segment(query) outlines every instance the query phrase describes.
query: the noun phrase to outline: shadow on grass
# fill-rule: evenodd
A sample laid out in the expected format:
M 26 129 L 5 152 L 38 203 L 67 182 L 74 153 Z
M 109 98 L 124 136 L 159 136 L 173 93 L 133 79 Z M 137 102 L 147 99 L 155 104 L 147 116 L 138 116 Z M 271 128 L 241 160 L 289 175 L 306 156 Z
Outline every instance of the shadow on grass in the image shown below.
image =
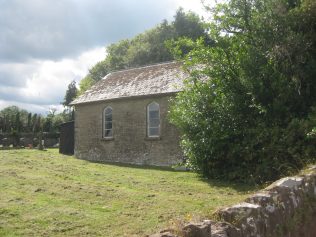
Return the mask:
M 199 180 L 203 182 L 206 182 L 209 186 L 213 187 L 230 188 L 236 190 L 236 191 L 245 193 L 250 192 L 254 192 L 264 188 L 264 185 L 260 185 L 252 183 L 253 184 L 248 183 L 244 183 L 240 182 L 229 181 L 214 179 L 210 179 L 206 178 L 201 175 L 199 175 Z
M 240 182 L 226 181 L 206 178 L 200 174 L 197 173 L 199 180 L 199 181 L 206 182 L 209 186 L 213 187 L 230 188 L 235 190 L 238 192 L 244 192 L 242 193 L 250 192 L 254 192 L 264 187 L 256 184 L 242 183 Z M 130 168 L 146 170 L 152 170 L 165 171 L 179 173 L 196 173 L 196 172 L 189 170 L 178 170 L 172 167 L 162 166 L 143 165 L 137 164 L 128 164 L 119 162 L 99 161 L 98 161 L 84 160 L 90 163 L 102 164 L 109 165 L 126 168 Z
M 81 159 L 83 160 L 92 163 L 110 165 L 119 167 L 130 168 L 140 169 L 149 170 L 147 169 L 163 171 L 180 172 L 186 172 L 188 171 L 175 170 L 174 168 L 166 166 L 157 166 L 149 165 L 143 164 L 145 165 L 139 164 L 130 164 L 118 162 L 103 161 L 99 161 L 89 160 Z M 76 158 L 75 156 L 74 158 Z

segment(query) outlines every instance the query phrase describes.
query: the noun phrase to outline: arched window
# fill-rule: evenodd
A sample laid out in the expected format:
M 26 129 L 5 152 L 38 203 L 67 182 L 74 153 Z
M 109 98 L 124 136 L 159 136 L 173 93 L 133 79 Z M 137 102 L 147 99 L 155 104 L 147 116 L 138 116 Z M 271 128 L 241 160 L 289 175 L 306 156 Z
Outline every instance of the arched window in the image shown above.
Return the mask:
M 151 102 L 147 107 L 147 133 L 148 137 L 159 137 L 160 133 L 160 113 L 159 104 L 155 102 Z
M 112 108 L 110 107 L 106 107 L 103 112 L 103 137 L 106 138 L 112 138 L 113 136 L 112 118 Z

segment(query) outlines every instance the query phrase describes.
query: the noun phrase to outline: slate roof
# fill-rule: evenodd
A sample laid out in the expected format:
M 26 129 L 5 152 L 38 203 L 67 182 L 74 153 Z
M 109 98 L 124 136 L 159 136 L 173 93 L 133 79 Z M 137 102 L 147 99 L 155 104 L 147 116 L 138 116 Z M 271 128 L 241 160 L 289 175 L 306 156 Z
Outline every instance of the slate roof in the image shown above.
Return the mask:
M 92 102 L 121 98 L 150 95 L 174 93 L 182 90 L 184 79 L 188 78 L 188 74 L 181 69 L 181 63 L 175 62 L 168 62 L 159 64 L 113 72 L 107 75 L 88 90 L 84 94 L 80 96 L 71 103 L 73 105 Z

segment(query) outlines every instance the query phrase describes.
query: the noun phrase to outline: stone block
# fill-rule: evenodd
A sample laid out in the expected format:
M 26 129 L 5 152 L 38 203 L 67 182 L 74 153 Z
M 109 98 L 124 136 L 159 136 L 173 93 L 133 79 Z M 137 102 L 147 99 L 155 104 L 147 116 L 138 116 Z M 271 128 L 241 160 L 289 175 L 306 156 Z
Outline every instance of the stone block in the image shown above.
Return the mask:
M 228 222 L 241 229 L 242 236 L 247 237 L 257 236 L 257 233 L 265 233 L 265 227 L 264 218 L 262 214 L 262 208 L 260 205 L 244 202 L 239 204 L 223 209 L 219 211 L 219 215 L 224 221 Z
M 204 221 L 200 223 L 190 223 L 185 226 L 182 231 L 184 237 L 211 237 L 211 221 L 207 220 Z
M 191 223 L 185 226 L 182 230 L 182 236 L 187 237 L 202 237 L 206 236 L 217 237 L 264 237 L 268 236 L 305 237 L 314 237 L 316 229 L 314 223 L 316 219 L 316 207 L 315 203 L 316 193 L 316 166 L 312 166 L 304 175 L 283 178 L 275 182 L 265 189 L 249 197 L 242 203 L 219 210 L 218 215 L 224 222 L 205 221 L 201 223 Z
M 211 237 L 242 237 L 240 229 L 226 222 L 212 222 Z
M 279 180 L 275 182 L 265 189 L 267 191 L 272 195 L 272 198 L 278 209 L 281 213 L 281 215 L 285 217 L 290 217 L 294 215 L 295 210 L 301 206 L 304 200 L 305 192 L 306 190 L 304 177 L 294 176 L 296 177 L 286 177 Z

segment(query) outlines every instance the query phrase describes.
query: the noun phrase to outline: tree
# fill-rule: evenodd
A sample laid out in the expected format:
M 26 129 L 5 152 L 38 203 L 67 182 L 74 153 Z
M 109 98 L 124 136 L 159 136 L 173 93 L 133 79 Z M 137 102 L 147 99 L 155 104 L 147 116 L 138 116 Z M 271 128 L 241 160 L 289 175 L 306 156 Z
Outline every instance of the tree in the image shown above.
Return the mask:
M 102 61 L 100 62 L 99 62 L 93 67 L 89 70 L 89 75 L 92 79 L 93 81 L 97 81 L 101 80 L 104 76 L 105 75 L 109 73 L 109 68 L 108 63 Z
M 69 107 L 70 103 L 74 100 L 77 95 L 77 91 L 76 82 L 73 80 L 68 86 L 68 88 L 65 95 L 64 100 L 62 103 L 64 106 Z
M 20 132 L 26 131 L 27 129 L 27 120 L 28 112 L 25 110 L 21 109 L 16 106 L 9 106 L 0 111 L 0 116 L 2 119 L 2 132 L 6 133 L 10 133 L 14 130 Z
M 184 37 L 191 38 L 189 39 L 196 40 L 202 36 L 205 36 L 205 27 L 198 15 L 197 15 L 192 12 L 185 13 L 181 7 L 180 9 L 178 9 L 175 16 L 174 17 L 173 27 L 174 27 L 177 38 Z
M 35 133 L 39 131 L 38 118 L 37 114 L 35 114 L 37 113 L 33 114 L 32 119 L 32 132 Z
M 80 91 L 79 89 L 78 95 L 79 95 L 83 94 L 86 90 L 90 89 L 98 80 L 94 80 L 90 74 L 89 74 L 79 82 Z
M 43 121 L 43 132 L 58 132 L 58 128 L 59 124 L 58 123 L 55 127 L 53 122 L 56 115 L 56 113 L 57 109 L 52 107 L 53 108 L 49 108 L 49 110 L 47 116 L 42 119 Z
M 18 144 L 18 139 L 23 132 L 29 133 L 31 132 L 34 136 L 40 132 L 57 133 L 59 130 L 59 125 L 72 119 L 72 113 L 64 112 L 57 114 L 56 108 L 50 108 L 46 117 L 37 114 L 33 114 L 25 110 L 21 109 L 16 106 L 9 106 L 0 111 L 0 133 L 8 133 L 15 136 L 16 140 L 16 144 Z
M 18 111 L 15 116 L 15 127 L 14 125 L 15 130 L 19 133 L 21 132 L 22 126 L 20 116 L 20 112 Z
M 64 113 L 60 113 L 56 115 L 52 118 L 52 125 L 54 132 L 60 131 L 59 130 L 59 125 L 66 122 L 70 120 L 68 115 Z
M 0 132 L 1 134 L 4 130 L 4 117 L 0 117 Z
M 76 86 L 76 82 L 73 80 L 68 86 L 68 88 L 65 95 L 64 100 L 62 103 L 64 105 L 65 109 L 64 113 L 68 114 L 69 120 L 73 120 L 74 118 L 74 112 L 71 105 L 70 104 L 76 97 L 78 93 L 77 87 Z
M 191 12 L 185 13 L 183 9 L 179 9 L 174 17 L 174 21 L 169 23 L 166 19 L 160 24 L 155 27 L 140 34 L 131 39 L 126 39 L 110 45 L 107 48 L 107 55 L 104 61 L 99 62 L 93 67 L 89 71 L 88 75 L 80 81 L 80 90 L 79 94 L 81 94 L 102 78 L 107 74 L 112 71 L 147 65 L 150 64 L 174 60 L 174 57 L 167 45 L 167 42 L 182 37 L 186 37 L 194 39 L 194 40 L 200 37 L 207 37 L 204 28 L 205 27 L 198 15 Z
M 27 122 L 27 127 L 26 131 L 29 132 L 33 131 L 32 130 L 31 121 L 32 123 L 32 113 L 28 113 Z
M 52 125 L 53 118 L 50 116 L 45 117 L 47 118 L 43 118 L 43 131 L 48 132 L 53 132 L 53 123 Z
M 186 68 L 191 71 L 191 77 L 184 92 L 178 94 L 170 113 L 170 119 L 182 132 L 182 146 L 187 157 L 187 165 L 201 172 L 208 177 L 242 181 L 247 182 L 252 181 L 260 183 L 274 180 L 283 175 L 291 174 L 301 168 L 316 157 L 315 138 L 305 136 L 314 128 L 316 99 L 316 84 L 314 79 L 316 74 L 315 42 L 316 2 L 309 0 L 296 1 L 290 0 L 230 0 L 213 8 L 213 20 L 209 25 L 210 38 L 215 40 L 209 45 L 203 38 L 196 41 L 186 39 L 179 42 L 174 49 L 180 51 L 183 46 L 190 45 L 192 49 L 186 56 L 178 52 L 178 56 L 186 60 Z

